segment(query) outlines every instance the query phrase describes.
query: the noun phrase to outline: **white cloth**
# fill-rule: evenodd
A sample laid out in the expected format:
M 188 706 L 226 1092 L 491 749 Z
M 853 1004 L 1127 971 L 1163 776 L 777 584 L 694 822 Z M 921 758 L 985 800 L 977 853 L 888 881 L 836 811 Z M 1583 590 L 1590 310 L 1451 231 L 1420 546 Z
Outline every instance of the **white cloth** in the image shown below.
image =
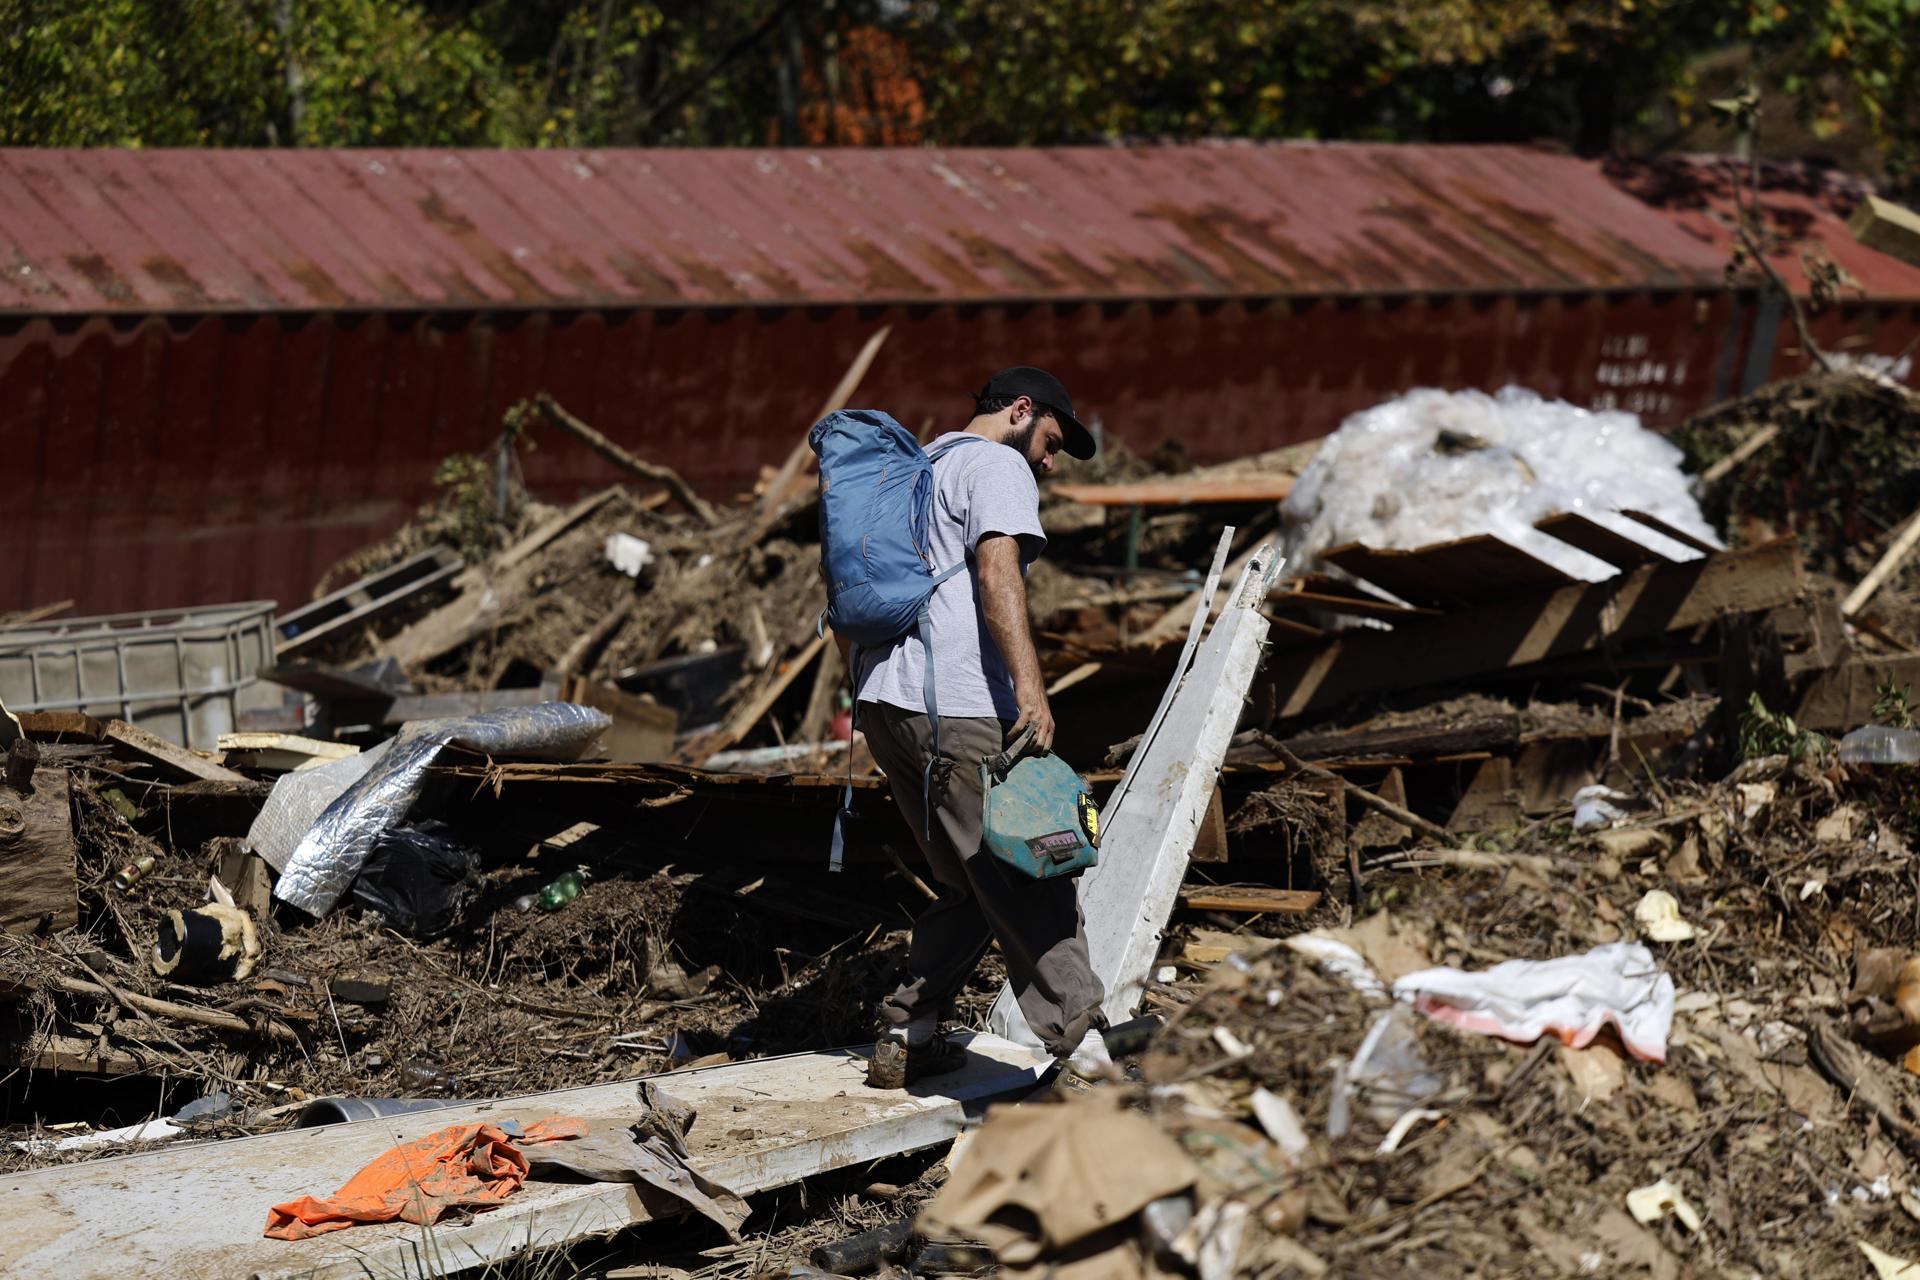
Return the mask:
M 995 533 L 1018 537 L 1023 568 L 1039 556 L 1046 542 L 1039 520 L 1037 484 L 1027 460 L 1014 448 L 995 443 L 961 439 L 966 433 L 950 432 L 930 443 L 928 452 L 954 445 L 934 462 L 934 485 L 929 542 L 936 572 L 964 561 L 967 567 L 937 588 L 928 607 L 935 659 L 936 705 L 939 716 L 1016 719 L 1019 713 L 1011 679 L 979 606 L 973 553 L 982 537 Z M 889 646 L 862 651 L 857 700 L 885 703 L 912 712 L 924 713 L 925 648 L 916 633 L 910 632 Z
M 1465 1029 L 1527 1044 L 1550 1032 L 1573 1048 L 1585 1047 L 1609 1023 L 1617 1027 L 1625 1047 L 1635 1056 L 1654 1063 L 1663 1063 L 1677 999 L 1674 984 L 1643 944 L 1618 942 L 1599 946 L 1583 954 L 1542 961 L 1511 960 L 1478 974 L 1443 966 L 1407 974 L 1392 984 L 1395 997 L 1412 1001 L 1422 1013 Z

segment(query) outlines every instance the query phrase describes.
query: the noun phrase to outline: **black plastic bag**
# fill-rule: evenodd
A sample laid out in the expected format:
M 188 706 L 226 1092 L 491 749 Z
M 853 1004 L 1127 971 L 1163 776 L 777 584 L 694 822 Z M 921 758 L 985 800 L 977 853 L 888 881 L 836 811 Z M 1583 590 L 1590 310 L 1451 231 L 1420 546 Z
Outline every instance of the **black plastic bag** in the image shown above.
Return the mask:
M 377 841 L 351 889 L 351 897 L 365 907 L 376 910 L 394 929 L 420 939 L 434 938 L 452 926 L 465 906 L 479 893 L 481 866 L 479 852 L 449 825 L 432 819 L 388 829 Z

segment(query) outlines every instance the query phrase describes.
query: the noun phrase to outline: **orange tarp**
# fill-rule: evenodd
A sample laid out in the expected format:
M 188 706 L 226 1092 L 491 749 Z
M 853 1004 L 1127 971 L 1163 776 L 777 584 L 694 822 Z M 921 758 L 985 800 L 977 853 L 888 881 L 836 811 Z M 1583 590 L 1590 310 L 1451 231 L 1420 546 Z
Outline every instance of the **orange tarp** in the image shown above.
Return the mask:
M 309 1196 L 271 1207 L 265 1236 L 296 1241 L 361 1223 L 400 1221 L 428 1225 L 452 1208 L 495 1206 L 519 1189 L 528 1174 L 528 1160 L 516 1145 L 586 1137 L 589 1126 L 576 1117 L 551 1117 L 525 1126 L 518 1140 L 494 1124 L 475 1123 L 448 1127 L 391 1149 L 359 1171 L 329 1199 Z

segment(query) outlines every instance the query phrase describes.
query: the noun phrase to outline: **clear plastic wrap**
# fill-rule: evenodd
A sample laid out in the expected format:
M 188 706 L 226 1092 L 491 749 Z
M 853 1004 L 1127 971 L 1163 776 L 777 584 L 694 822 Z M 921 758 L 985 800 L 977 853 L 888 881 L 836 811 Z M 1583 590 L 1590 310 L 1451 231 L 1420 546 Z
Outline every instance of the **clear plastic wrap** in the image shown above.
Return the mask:
M 1495 394 L 1418 389 L 1350 417 L 1325 442 L 1285 503 L 1287 560 L 1295 569 L 1316 569 L 1320 550 L 1356 541 L 1377 548 L 1411 549 L 1469 535 L 1492 534 L 1585 581 L 1614 577 L 1616 568 L 1532 528 L 1537 520 L 1558 512 L 1578 512 L 1684 560 L 1699 553 L 1612 514 L 1626 509 L 1648 513 L 1715 546 L 1720 540 L 1702 516 L 1681 469 L 1682 452 L 1625 412 L 1594 412 L 1510 386 Z
M 572 760 L 586 753 L 612 722 L 604 712 L 568 703 L 548 702 L 525 707 L 508 708 L 467 717 L 410 723 L 390 742 L 375 765 L 327 806 L 301 839 L 283 871 L 274 896 L 313 916 L 325 917 L 351 885 L 380 835 L 405 819 L 422 786 L 426 769 L 444 748 L 454 744 L 486 754 Z

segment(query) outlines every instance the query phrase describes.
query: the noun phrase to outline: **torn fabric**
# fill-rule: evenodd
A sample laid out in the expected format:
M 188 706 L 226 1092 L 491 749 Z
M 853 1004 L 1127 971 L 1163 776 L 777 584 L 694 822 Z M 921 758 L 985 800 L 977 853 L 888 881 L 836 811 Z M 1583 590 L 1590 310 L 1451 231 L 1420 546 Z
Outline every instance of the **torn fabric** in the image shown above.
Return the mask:
M 519 1189 L 528 1175 L 529 1159 L 519 1147 L 584 1137 L 588 1126 L 577 1117 L 553 1117 L 528 1125 L 516 1136 L 500 1125 L 476 1123 L 450 1126 L 390 1149 L 359 1171 L 330 1198 L 307 1196 L 271 1207 L 264 1234 L 274 1239 L 302 1240 L 362 1223 L 401 1221 L 428 1226 L 452 1208 L 496 1206 Z
M 1598 946 L 1583 954 L 1543 961 L 1509 960 L 1479 974 L 1443 967 L 1407 973 L 1392 984 L 1395 997 L 1412 1001 L 1422 1013 L 1465 1029 L 1527 1044 L 1550 1032 L 1574 1049 L 1587 1046 L 1609 1023 L 1617 1028 L 1627 1050 L 1645 1061 L 1663 1063 L 1675 1008 L 1675 986 L 1644 944 L 1619 942 Z
M 638 1122 L 622 1128 L 597 1128 L 582 1140 L 529 1150 L 528 1157 L 536 1169 L 551 1165 L 598 1181 L 630 1181 L 642 1188 L 642 1197 L 651 1209 L 687 1208 L 704 1215 L 736 1239 L 751 1210 L 741 1197 L 691 1167 L 684 1139 L 697 1113 L 686 1103 L 644 1079 L 637 1083 L 638 1100 L 643 1112 Z M 677 1203 L 671 1206 L 656 1203 L 646 1193 L 649 1189 Z

